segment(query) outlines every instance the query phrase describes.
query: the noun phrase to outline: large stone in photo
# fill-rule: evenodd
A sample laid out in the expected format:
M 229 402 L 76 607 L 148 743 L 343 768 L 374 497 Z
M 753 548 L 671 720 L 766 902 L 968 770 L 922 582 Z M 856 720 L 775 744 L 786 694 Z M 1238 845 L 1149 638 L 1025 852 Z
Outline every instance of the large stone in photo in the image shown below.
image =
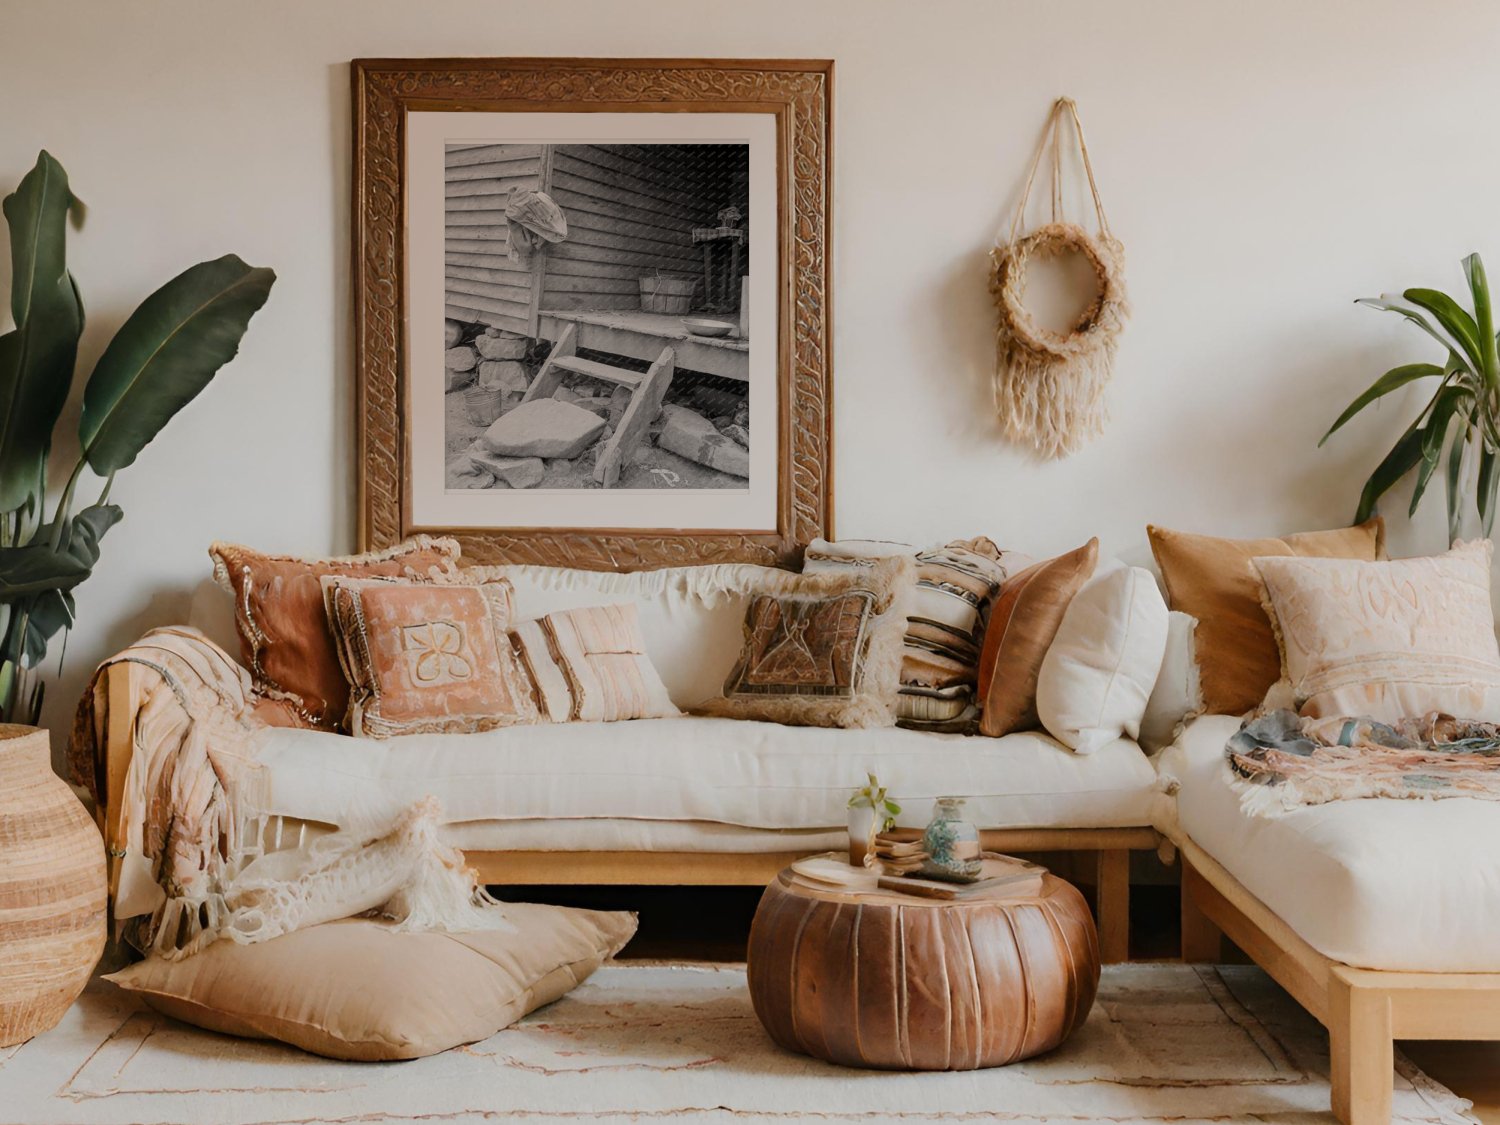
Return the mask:
M 541 483 L 545 475 L 544 461 L 536 457 L 504 457 L 489 453 L 481 439 L 470 448 L 468 456 L 472 466 L 495 479 L 503 481 L 513 489 L 523 489 L 535 487 Z
M 597 440 L 607 425 L 607 421 L 593 412 L 576 405 L 550 398 L 539 398 L 518 405 L 491 425 L 480 439 L 490 451 L 503 457 L 574 458 Z
M 750 474 L 749 450 L 721 434 L 708 419 L 684 407 L 669 405 L 664 408 L 663 424 L 657 439 L 658 446 L 688 459 L 732 475 L 748 478 Z

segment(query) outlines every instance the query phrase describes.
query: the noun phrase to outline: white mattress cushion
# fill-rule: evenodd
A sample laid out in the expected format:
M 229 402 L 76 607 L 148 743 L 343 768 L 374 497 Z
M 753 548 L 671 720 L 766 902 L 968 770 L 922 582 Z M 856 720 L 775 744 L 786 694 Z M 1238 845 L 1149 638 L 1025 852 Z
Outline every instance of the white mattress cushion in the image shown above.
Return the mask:
M 1449 972 L 1500 972 L 1500 819 L 1500 804 L 1472 799 L 1359 799 L 1303 808 L 1271 819 L 1244 814 L 1224 762 L 1224 747 L 1241 720 L 1222 716 L 1205 716 L 1191 721 L 1176 744 L 1161 754 L 1157 765 L 1165 780 L 1176 780 L 1178 792 L 1158 825 L 1168 836 L 1190 838 L 1319 952 L 1337 961 L 1368 969 Z
M 891 728 L 868 730 L 797 728 L 742 720 L 685 717 L 600 724 L 586 723 L 516 727 L 477 734 L 413 735 L 379 741 L 280 727 L 257 732 L 252 751 L 264 768 L 267 813 L 342 825 L 379 824 L 428 794 L 441 799 L 448 822 L 546 818 L 631 818 L 708 821 L 757 828 L 829 828 L 844 823 L 847 795 L 873 770 L 904 806 L 903 824 L 925 825 L 936 796 L 966 795 L 971 818 L 982 827 L 1092 827 L 1149 825 L 1156 774 L 1136 744 L 1119 740 L 1086 757 L 1074 754 L 1043 733 L 1023 733 L 992 740 Z

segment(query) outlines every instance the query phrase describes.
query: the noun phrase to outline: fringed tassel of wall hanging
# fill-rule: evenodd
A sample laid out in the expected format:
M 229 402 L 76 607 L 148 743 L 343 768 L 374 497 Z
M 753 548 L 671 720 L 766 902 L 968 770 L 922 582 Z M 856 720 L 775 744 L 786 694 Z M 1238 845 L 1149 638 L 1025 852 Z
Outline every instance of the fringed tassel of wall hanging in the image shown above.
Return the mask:
M 1035 450 L 1044 459 L 1059 459 L 1074 452 L 1102 431 L 1106 416 L 1104 392 L 1111 375 L 1118 337 L 1129 314 L 1123 274 L 1123 247 L 1110 231 L 1075 104 L 1070 98 L 1060 98 L 1053 106 L 1005 242 L 998 238 L 992 253 L 990 287 L 998 313 L 995 400 L 1006 436 Z M 1069 331 L 1060 334 L 1039 324 L 1024 304 L 1027 271 L 1030 263 L 1075 252 L 1087 259 L 1097 279 L 1095 296 Z M 1063 218 L 1061 142 L 1066 118 L 1073 129 L 1095 208 L 1098 229 L 1095 235 Z M 1050 146 L 1052 180 L 1051 221 L 1021 237 L 1026 206 L 1043 158 Z

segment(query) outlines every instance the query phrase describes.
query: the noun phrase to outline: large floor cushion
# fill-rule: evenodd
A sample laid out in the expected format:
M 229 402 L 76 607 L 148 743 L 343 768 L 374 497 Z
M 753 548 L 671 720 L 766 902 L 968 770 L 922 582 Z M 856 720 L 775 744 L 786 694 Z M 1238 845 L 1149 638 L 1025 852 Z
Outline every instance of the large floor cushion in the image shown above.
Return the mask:
M 987 739 L 890 728 L 871 730 L 806 729 L 735 719 L 684 717 L 603 724 L 585 723 L 515 727 L 474 734 L 411 735 L 380 741 L 282 727 L 258 732 L 252 749 L 266 770 L 267 812 L 336 825 L 385 818 L 429 794 L 440 798 L 448 821 L 577 818 L 639 818 L 670 821 L 704 821 L 755 828 L 806 829 L 842 826 L 847 795 L 873 770 L 906 807 L 903 823 L 924 824 L 936 796 L 967 795 L 971 817 L 984 827 L 1093 827 L 1149 825 L 1157 774 L 1136 744 L 1117 740 L 1091 755 L 1078 756 L 1041 732 Z
M 1500 804 L 1472 799 L 1361 799 L 1304 808 L 1272 818 L 1244 814 L 1224 762 L 1224 744 L 1240 725 L 1237 718 L 1206 716 L 1193 721 L 1157 763 L 1163 776 L 1178 781 L 1173 808 L 1160 826 L 1171 835 L 1185 834 L 1318 951 L 1337 961 L 1368 969 L 1447 972 L 1500 972 L 1500 862 Z

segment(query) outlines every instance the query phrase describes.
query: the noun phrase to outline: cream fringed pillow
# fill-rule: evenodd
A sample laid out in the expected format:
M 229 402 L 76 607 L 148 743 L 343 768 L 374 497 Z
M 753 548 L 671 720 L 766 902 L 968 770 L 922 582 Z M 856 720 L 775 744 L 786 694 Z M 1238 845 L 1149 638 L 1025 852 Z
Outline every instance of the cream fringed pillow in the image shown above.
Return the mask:
M 331 576 L 322 578 L 326 613 L 350 692 L 348 727 L 355 736 L 382 738 L 415 733 L 469 733 L 540 721 L 531 688 L 512 651 L 509 637 L 512 591 L 509 581 L 420 583 L 388 579 L 357 579 Z
M 909 555 L 881 559 L 866 567 L 780 578 L 749 600 L 744 623 L 744 646 L 724 688 L 724 697 L 704 705 L 704 714 L 796 725 L 838 727 L 880 727 L 894 724 L 910 598 L 915 578 L 915 561 Z
M 363 918 L 325 923 L 252 945 L 220 940 L 193 956 L 175 961 L 151 958 L 106 977 L 163 1014 L 212 1031 L 249 1038 L 280 1040 L 315 1054 L 343 1060 L 376 1061 L 419 1058 L 490 1037 L 529 1012 L 568 993 L 629 941 L 636 929 L 635 914 L 508 902 L 503 909 L 514 930 L 466 933 L 392 932 L 393 923 Z
M 1286 696 L 1306 716 L 1318 718 L 1366 716 L 1388 723 L 1437 711 L 1463 719 L 1500 721 L 1500 650 L 1496 642 L 1490 592 L 1491 543 L 1477 540 L 1435 557 L 1372 562 L 1309 558 L 1270 557 L 1253 560 L 1265 587 L 1265 607 L 1274 625 L 1283 660 L 1283 680 L 1272 690 L 1267 702 L 1281 702 Z
M 553 722 L 605 722 L 681 715 L 646 653 L 635 604 L 625 603 L 557 612 L 517 626 L 511 635 L 514 646 L 533 684 L 541 713 Z

